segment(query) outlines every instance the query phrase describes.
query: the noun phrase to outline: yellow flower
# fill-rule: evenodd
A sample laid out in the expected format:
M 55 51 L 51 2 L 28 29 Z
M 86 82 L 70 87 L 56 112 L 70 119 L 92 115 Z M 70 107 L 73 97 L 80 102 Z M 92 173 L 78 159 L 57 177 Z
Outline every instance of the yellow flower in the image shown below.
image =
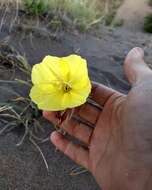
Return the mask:
M 33 102 L 37 104 L 40 109 L 48 111 L 59 111 L 64 110 L 68 108 L 73 108 L 81 105 L 85 103 L 88 96 L 89 96 L 91 89 L 91 84 L 88 75 L 87 64 L 86 60 L 76 55 L 70 55 L 70 56 L 59 58 L 60 57 L 47 56 L 43 59 L 42 63 L 34 65 L 32 72 L 32 80 L 33 86 L 30 93 L 30 96 Z

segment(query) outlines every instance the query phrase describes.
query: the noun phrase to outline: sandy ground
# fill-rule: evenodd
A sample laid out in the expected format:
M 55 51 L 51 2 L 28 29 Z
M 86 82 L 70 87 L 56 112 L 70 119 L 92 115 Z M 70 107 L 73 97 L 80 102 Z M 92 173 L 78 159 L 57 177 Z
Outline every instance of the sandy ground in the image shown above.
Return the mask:
M 58 39 L 53 39 L 43 33 L 32 33 L 32 41 L 30 33 L 26 32 L 24 36 L 20 29 L 14 29 L 10 34 L 9 29 L 9 24 L 5 24 L 0 33 L 0 40 L 9 39 L 9 45 L 11 45 L 15 48 L 22 54 L 24 53 L 31 64 L 37 63 L 47 54 L 62 56 L 77 52 L 88 60 L 90 77 L 94 80 L 125 93 L 129 91 L 130 87 L 124 75 L 123 66 L 124 59 L 128 51 L 135 46 L 144 47 L 146 55 L 145 59 L 150 66 L 152 62 L 152 39 L 151 35 L 145 34 L 141 31 L 132 32 L 123 28 L 112 29 L 104 28 L 98 31 L 92 31 L 92 34 L 80 34 L 62 33 Z M 27 140 L 24 145 L 18 148 L 14 145 L 19 141 L 21 137 L 20 133 L 14 131 L 0 137 L 0 190 L 77 190 L 99 190 L 99 188 L 92 176 L 88 173 L 86 173 L 73 177 L 69 175 L 71 168 L 76 165 L 74 163 L 61 153 L 55 150 L 54 146 L 50 142 L 40 145 L 49 164 L 49 172 L 46 171 L 45 167 L 40 155 L 31 144 Z M 0 79 L 5 79 L 9 78 L 9 71 L 4 68 L 0 70 Z M 53 130 L 52 126 L 46 122 L 42 122 L 48 134 Z M 0 99 L 7 99 L 11 98 L 11 95 L 1 91 L 0 95 Z M 12 85 L 11 88 L 15 88 Z
M 147 0 L 124 0 L 124 2 L 117 12 L 116 19 L 122 19 L 124 20 L 124 24 L 123 26 L 132 30 L 138 30 L 142 28 L 143 24 L 144 18 L 147 14 L 148 12 L 152 12 L 152 10 L 149 5 L 148 7 L 147 1 L 148 2 Z

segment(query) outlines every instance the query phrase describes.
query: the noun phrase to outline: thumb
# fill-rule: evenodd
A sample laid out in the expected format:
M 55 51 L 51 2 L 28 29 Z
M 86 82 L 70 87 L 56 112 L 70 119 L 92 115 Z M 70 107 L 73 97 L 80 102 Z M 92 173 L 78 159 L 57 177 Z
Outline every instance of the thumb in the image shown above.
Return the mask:
M 124 67 L 125 73 L 127 77 L 129 82 L 133 85 L 139 83 L 144 80 L 148 78 L 150 76 L 152 79 L 152 72 L 150 68 L 148 66 L 144 61 L 144 52 L 141 48 L 135 47 L 137 48 L 133 48 L 128 54 L 126 58 L 124 63 Z

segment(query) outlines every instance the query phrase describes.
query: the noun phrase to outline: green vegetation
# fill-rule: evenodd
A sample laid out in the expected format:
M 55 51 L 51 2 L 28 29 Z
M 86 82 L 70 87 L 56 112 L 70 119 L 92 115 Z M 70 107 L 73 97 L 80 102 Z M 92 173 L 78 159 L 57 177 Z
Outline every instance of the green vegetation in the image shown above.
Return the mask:
M 144 23 L 144 30 L 147 32 L 152 33 L 152 13 L 148 14 L 145 18 Z
M 49 24 L 48 25 L 51 29 L 55 30 L 59 28 L 76 28 L 82 31 L 84 31 L 92 27 L 96 26 L 100 23 L 105 23 L 103 24 L 109 25 L 111 24 L 115 15 L 117 9 L 120 5 L 123 0 L 5 0 L 1 0 L 0 5 L 2 7 L 1 5 L 13 6 L 17 9 L 21 9 L 31 16 L 38 16 L 42 18 L 42 17 L 47 16 Z
M 100 17 L 99 10 L 96 9 L 94 1 L 93 2 L 86 0 L 39 0 L 35 1 L 29 0 L 23 0 L 24 4 L 24 8 L 26 12 L 35 15 L 43 16 L 45 13 L 50 15 L 52 16 L 52 20 L 50 22 L 50 26 L 54 28 L 55 26 L 55 28 L 62 25 L 60 24 L 66 24 L 75 26 L 81 30 L 84 30 L 88 28 L 93 24 L 100 21 Z
M 43 16 L 44 14 L 48 14 L 52 16 L 52 20 L 50 22 L 50 27 L 53 28 L 60 27 L 66 24 L 67 25 L 71 27 L 75 27 L 83 31 L 90 28 L 90 27 L 102 22 L 109 26 L 112 22 L 117 9 L 120 5 L 122 1 L 123 0 L 108 0 L 110 1 L 104 0 L 101 1 L 97 0 L 45 0 L 22 0 L 24 7 L 25 11 L 30 14 L 35 15 Z
M 152 0 L 148 0 L 148 3 L 151 7 L 152 5 Z
M 145 32 L 152 33 L 152 13 L 151 13 L 147 14 L 147 15 L 144 19 L 144 27 L 143 27 Z M 148 3 L 151 7 L 152 5 L 152 0 L 148 0 Z
M 113 20 L 117 11 L 118 8 L 121 4 L 123 0 L 103 0 L 103 2 L 105 3 L 105 8 L 104 23 L 107 25 L 111 25 L 111 23 L 114 27 L 115 25 L 114 23 L 113 25 Z M 122 21 L 121 24 L 123 24 Z M 103 6 L 104 8 L 104 5 L 102 5 Z
M 31 1 L 33 0 L 24 0 L 24 5 L 27 12 L 28 10 L 28 13 L 30 13 L 34 15 L 41 15 L 45 13 L 47 10 L 48 12 L 48 2 L 46 0 L 42 1 L 44 0 Z

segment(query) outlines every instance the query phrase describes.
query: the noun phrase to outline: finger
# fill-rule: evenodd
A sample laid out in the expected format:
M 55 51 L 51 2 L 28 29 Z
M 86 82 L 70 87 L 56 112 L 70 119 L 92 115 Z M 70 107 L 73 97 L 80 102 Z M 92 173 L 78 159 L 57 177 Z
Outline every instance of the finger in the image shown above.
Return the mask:
M 129 82 L 133 85 L 134 84 L 140 83 L 141 80 L 142 82 L 145 78 L 150 76 L 151 79 L 152 75 L 152 72 L 146 63 L 145 64 L 144 57 L 144 53 L 142 49 L 137 47 L 131 50 L 126 57 L 124 64 L 124 69 Z
M 68 134 L 74 137 L 87 145 L 89 145 L 90 140 L 92 133 L 93 130 L 89 127 L 83 124 L 78 122 L 77 120 L 73 119 L 72 118 L 68 120 L 68 116 L 67 119 L 66 119 L 58 126 L 64 129 Z M 58 124 L 58 119 L 56 115 L 58 113 L 52 112 L 43 112 L 43 116 L 48 120 L 51 122 L 55 123 L 53 124 Z M 66 113 L 69 114 L 69 112 Z
M 85 103 L 87 104 L 85 104 L 81 106 L 77 109 L 75 110 L 74 115 L 76 115 L 88 122 L 93 125 L 95 125 L 97 121 L 102 110 L 103 109 L 98 109 L 100 108 L 92 105 L 94 104 Z
M 59 112 L 43 111 L 43 117 L 49 121 L 56 125 L 57 123 L 58 125 L 59 119 Z
M 93 131 L 93 129 L 82 123 L 78 123 L 77 120 L 71 118 L 70 120 L 66 121 L 66 120 L 62 123 L 60 127 L 64 129 L 68 134 L 79 140 L 88 146 L 90 143 L 91 138 Z
M 69 157 L 78 164 L 88 169 L 89 158 L 89 154 L 88 150 L 86 150 L 82 147 L 74 144 L 66 139 L 60 134 L 57 132 L 53 132 L 51 135 L 51 140 L 54 145 L 61 151 L 66 155 Z
M 115 93 L 120 93 L 116 91 L 101 84 L 94 82 L 92 84 L 92 90 L 90 98 L 94 101 L 101 106 L 104 106 L 108 99 Z

